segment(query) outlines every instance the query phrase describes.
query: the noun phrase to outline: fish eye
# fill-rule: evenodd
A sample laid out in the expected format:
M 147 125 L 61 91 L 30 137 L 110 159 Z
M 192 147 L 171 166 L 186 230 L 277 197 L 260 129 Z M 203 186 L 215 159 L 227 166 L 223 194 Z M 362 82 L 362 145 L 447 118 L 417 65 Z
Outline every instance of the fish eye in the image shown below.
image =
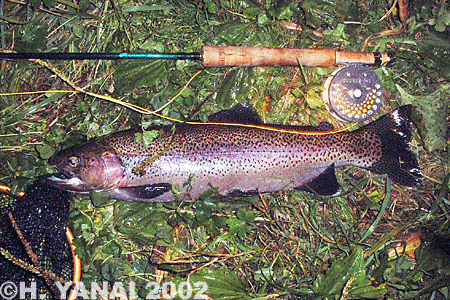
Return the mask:
M 68 162 L 71 167 L 77 167 L 79 162 L 79 161 L 78 157 L 72 156 L 68 158 Z

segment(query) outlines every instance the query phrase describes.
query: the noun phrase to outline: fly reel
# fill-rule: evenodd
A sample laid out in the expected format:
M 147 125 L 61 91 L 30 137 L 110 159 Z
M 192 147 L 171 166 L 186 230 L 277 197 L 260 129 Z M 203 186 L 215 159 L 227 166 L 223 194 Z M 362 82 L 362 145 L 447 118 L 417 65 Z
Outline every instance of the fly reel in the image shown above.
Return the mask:
M 361 64 L 350 64 L 333 72 L 331 77 L 327 79 L 324 85 L 325 89 L 323 92 L 323 100 L 327 109 L 333 116 L 339 120 L 347 122 L 362 122 L 374 116 L 381 106 L 383 92 L 381 80 L 378 77 L 371 69 Z

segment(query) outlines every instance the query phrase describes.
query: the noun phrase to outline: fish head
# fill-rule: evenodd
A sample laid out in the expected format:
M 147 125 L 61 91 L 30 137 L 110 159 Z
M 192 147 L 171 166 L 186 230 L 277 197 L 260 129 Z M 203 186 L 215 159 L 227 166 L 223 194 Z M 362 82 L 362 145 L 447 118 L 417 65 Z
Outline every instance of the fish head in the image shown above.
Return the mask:
M 120 159 L 112 148 L 93 142 L 87 144 L 66 149 L 59 152 L 49 159 L 49 164 L 56 168 L 61 173 L 52 176 L 48 179 L 51 184 L 63 190 L 79 193 L 88 193 L 93 190 L 98 191 L 107 191 L 120 185 L 124 179 L 124 169 Z

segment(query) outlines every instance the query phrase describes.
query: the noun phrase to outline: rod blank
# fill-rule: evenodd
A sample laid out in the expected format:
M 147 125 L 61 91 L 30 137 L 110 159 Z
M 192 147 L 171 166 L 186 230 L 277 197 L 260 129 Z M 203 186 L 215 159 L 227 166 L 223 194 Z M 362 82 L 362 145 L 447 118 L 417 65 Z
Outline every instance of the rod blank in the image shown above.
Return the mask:
M 196 60 L 201 61 L 201 54 L 197 53 L 64 53 L 58 52 L 60 53 L 0 53 L 0 59 L 10 59 L 14 60 L 31 59 L 56 60 L 108 60 L 131 59 L 154 59 L 177 60 Z

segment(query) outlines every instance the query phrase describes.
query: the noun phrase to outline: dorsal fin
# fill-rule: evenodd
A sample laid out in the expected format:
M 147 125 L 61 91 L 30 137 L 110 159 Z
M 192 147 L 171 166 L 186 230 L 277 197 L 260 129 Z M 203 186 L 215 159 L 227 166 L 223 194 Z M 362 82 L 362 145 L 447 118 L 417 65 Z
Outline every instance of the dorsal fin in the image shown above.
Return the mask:
M 334 129 L 332 125 L 330 123 L 326 122 L 322 122 L 317 126 L 307 126 L 289 125 L 269 124 L 266 125 L 276 128 L 284 129 L 289 130 L 293 130 L 310 132 L 329 131 Z
M 264 124 L 258 113 L 254 107 L 250 103 L 246 102 L 244 103 L 239 103 L 229 109 L 220 111 L 209 116 L 208 119 L 209 122 L 220 123 L 231 123 L 246 124 L 261 125 L 265 125 L 276 128 L 291 130 L 306 131 L 310 132 L 319 131 L 328 131 L 333 129 L 333 126 L 329 123 L 325 122 L 321 122 L 317 127 L 311 126 L 284 125 L 276 124 Z
M 263 123 L 255 108 L 251 106 L 251 104 L 247 102 L 243 103 L 239 103 L 229 109 L 220 111 L 209 116 L 208 118 L 209 122 L 222 123 L 229 123 L 250 124 L 261 125 Z

